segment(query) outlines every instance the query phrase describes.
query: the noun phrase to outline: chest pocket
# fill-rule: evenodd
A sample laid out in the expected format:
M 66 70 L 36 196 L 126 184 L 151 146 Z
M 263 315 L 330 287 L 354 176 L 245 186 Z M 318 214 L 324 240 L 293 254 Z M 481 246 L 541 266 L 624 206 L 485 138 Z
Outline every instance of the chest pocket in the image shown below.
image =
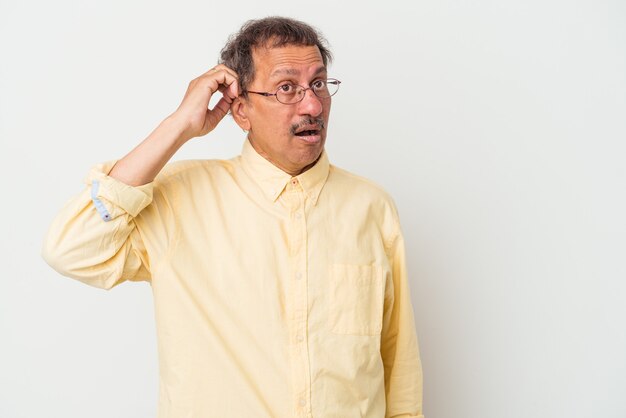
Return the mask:
M 330 268 L 329 281 L 329 324 L 332 332 L 338 334 L 367 335 L 376 335 L 381 333 L 384 301 L 383 275 L 381 266 L 371 265 L 332 264 Z

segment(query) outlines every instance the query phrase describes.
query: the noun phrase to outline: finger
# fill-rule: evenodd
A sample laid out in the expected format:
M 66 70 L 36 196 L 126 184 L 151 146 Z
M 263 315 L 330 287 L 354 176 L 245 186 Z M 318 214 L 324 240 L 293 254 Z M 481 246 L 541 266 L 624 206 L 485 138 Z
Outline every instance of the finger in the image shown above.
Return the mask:
M 229 68 L 221 64 L 220 64 L 212 68 L 197 78 L 198 79 L 205 79 L 209 78 L 210 79 L 218 76 L 222 73 L 227 73 L 232 77 L 238 80 L 238 76 L 236 72 Z
M 207 119 L 210 126 L 216 126 L 225 116 L 227 114 L 230 107 L 229 103 L 227 102 L 225 98 L 221 98 L 212 110 L 207 109 Z
M 236 87 L 230 91 L 232 98 L 236 97 L 240 94 L 239 89 L 238 77 L 237 73 L 228 67 L 222 64 L 218 64 L 218 65 L 212 68 L 196 79 L 197 80 L 218 80 L 218 86 L 213 85 L 212 93 L 218 90 L 223 93 L 225 91 L 220 88 L 220 85 L 230 86 L 233 82 L 233 79 L 237 81 Z
M 218 91 L 224 95 L 224 97 L 230 98 L 229 99 L 229 103 L 237 97 L 239 96 L 238 92 L 239 84 L 238 82 L 230 85 L 221 85 L 218 87 Z
M 232 69 L 223 64 L 219 64 L 213 68 L 214 70 L 219 71 L 221 70 L 226 71 L 232 75 L 234 77 L 238 79 L 239 78 L 237 73 Z
M 238 96 L 238 83 L 236 79 L 226 72 L 220 71 L 212 75 L 203 76 L 191 83 L 188 95 L 190 96 L 187 100 L 195 102 L 203 102 L 206 108 L 212 96 L 216 91 L 220 91 L 224 95 L 231 101 Z
M 232 76 L 229 72 L 225 71 L 219 71 L 210 77 L 217 82 L 216 90 L 219 90 L 222 94 L 226 95 L 231 99 L 238 97 L 240 93 L 239 90 L 239 83 L 237 78 Z

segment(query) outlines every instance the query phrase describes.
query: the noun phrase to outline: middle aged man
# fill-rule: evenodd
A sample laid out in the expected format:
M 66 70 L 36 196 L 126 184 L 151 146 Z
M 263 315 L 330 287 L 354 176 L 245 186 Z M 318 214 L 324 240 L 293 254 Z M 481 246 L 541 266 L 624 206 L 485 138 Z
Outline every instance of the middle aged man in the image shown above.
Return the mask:
M 332 97 L 341 83 L 326 75 L 331 55 L 319 33 L 305 23 L 290 19 L 275 17 L 247 22 L 222 50 L 221 63 L 191 82 L 179 107 L 123 159 L 94 166 L 87 178 L 87 188 L 65 206 L 52 224 L 44 244 L 43 257 L 60 273 L 107 290 L 126 280 L 149 281 L 154 292 L 160 369 L 159 418 L 254 417 L 422 417 L 422 375 L 399 221 L 392 199 L 375 184 L 329 164 L 324 148 Z M 230 109 L 236 123 L 248 132 L 241 155 L 229 160 L 198 160 L 165 164 L 186 141 L 212 131 Z M 223 96 L 212 110 L 208 109 L 209 99 L 218 91 Z

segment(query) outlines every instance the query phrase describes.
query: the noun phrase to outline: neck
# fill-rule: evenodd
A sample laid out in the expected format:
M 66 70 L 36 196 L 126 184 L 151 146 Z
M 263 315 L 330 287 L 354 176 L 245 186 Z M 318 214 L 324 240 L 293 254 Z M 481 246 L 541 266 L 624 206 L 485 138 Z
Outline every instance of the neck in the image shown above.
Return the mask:
M 276 161 L 270 158 L 268 154 L 248 135 L 247 139 L 258 154 L 275 166 L 286 173 L 294 177 L 305 172 L 314 166 L 317 162 L 321 156 L 321 152 L 315 161 L 303 167 L 289 168 L 285 167 Z

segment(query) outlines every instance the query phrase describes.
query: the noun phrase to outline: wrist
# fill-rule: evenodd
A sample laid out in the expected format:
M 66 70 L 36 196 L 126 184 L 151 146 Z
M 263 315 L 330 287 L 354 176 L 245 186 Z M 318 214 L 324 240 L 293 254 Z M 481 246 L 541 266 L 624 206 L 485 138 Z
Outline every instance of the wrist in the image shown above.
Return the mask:
M 173 138 L 178 146 L 181 146 L 185 143 L 191 138 L 186 132 L 187 127 L 183 120 L 174 113 L 165 118 L 160 124 L 163 129 L 168 133 L 167 137 Z

